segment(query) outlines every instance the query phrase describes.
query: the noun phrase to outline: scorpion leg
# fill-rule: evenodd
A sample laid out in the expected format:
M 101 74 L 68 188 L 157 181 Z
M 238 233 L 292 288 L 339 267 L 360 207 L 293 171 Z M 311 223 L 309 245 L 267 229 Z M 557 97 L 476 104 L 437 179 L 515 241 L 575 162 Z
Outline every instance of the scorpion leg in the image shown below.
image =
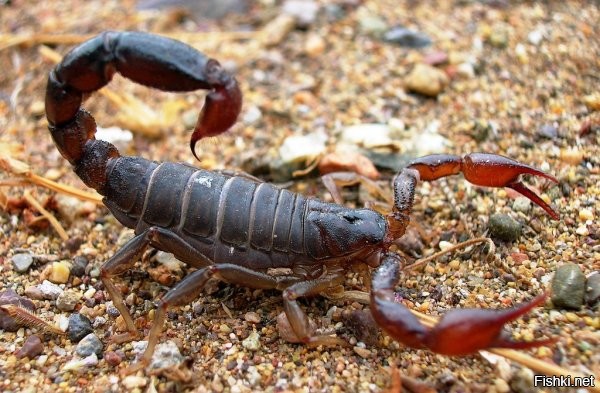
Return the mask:
M 453 310 L 445 314 L 435 327 L 430 329 L 421 324 L 406 307 L 394 301 L 394 289 L 399 281 L 399 275 L 404 261 L 398 254 L 384 253 L 381 263 L 372 276 L 371 305 L 372 314 L 380 326 L 391 336 L 410 347 L 428 349 L 438 353 L 450 355 L 463 355 L 492 347 L 499 347 L 524 349 L 551 343 L 552 339 L 529 342 L 514 342 L 501 331 L 504 325 L 526 313 L 543 302 L 547 295 L 543 294 L 528 302 L 507 310 L 489 310 L 475 309 Z M 415 187 L 419 179 L 428 181 L 462 172 L 467 180 L 476 185 L 494 187 L 509 187 L 518 191 L 540 206 L 553 218 L 558 219 L 558 214 L 538 196 L 522 184 L 518 179 L 521 174 L 530 174 L 544 177 L 555 182 L 555 178 L 531 167 L 501 156 L 490 154 L 470 154 L 462 158 L 450 155 L 433 155 L 414 160 L 394 179 L 394 210 L 388 217 L 390 241 L 404 234 L 413 204 Z
M 331 195 L 336 204 L 343 204 L 344 202 L 340 192 L 340 187 L 349 186 L 360 184 L 367 188 L 371 194 L 376 194 L 385 199 L 389 199 L 387 195 L 379 185 L 374 181 L 362 175 L 352 172 L 334 172 L 322 176 L 321 179 L 324 185 Z M 389 200 L 387 201 L 390 203 L 393 201 Z
M 274 277 L 264 273 L 255 271 L 238 265 L 223 263 L 204 267 L 188 275 L 172 288 L 165 295 L 158 303 L 153 324 L 148 337 L 148 345 L 142 357 L 138 363 L 124 370 L 123 374 L 130 374 L 149 365 L 157 343 L 164 325 L 167 311 L 172 307 L 178 306 L 190 303 L 193 299 L 197 298 L 208 280 L 214 277 L 226 282 L 246 286 L 250 283 L 253 288 L 260 289 L 281 289 L 295 285 L 299 278 L 291 276 Z M 330 281 L 324 281 L 320 284 L 319 289 L 325 288 Z M 309 323 L 304 315 L 300 310 L 300 319 Z M 325 337 L 335 339 L 330 342 L 340 343 L 338 338 Z M 305 335 L 308 342 L 314 339 Z M 317 341 L 321 344 L 320 337 L 316 337 Z
M 306 297 L 320 294 L 329 288 L 339 285 L 344 282 L 344 277 L 339 274 L 332 274 L 312 280 L 298 282 L 287 287 L 283 292 L 284 310 L 291 327 L 296 335 L 302 342 L 311 346 L 325 345 L 326 346 L 335 346 L 337 345 L 346 346 L 349 344 L 340 338 L 326 335 L 316 336 L 311 336 L 309 320 L 298 304 L 297 299 L 301 297 Z
M 172 232 L 159 227 L 150 227 L 140 234 L 131 239 L 108 260 L 101 266 L 100 277 L 114 305 L 119 311 L 123 318 L 128 329 L 127 333 L 113 337 L 113 341 L 118 342 L 128 341 L 138 337 L 139 332 L 134 323 L 130 313 L 125 304 L 120 292 L 113 283 L 112 278 L 121 274 L 130 269 L 136 261 L 140 259 L 147 247 L 151 245 L 161 250 L 174 253 L 182 261 L 196 267 L 206 266 L 212 263 L 210 260 Z
M 311 336 L 308 318 L 297 303 L 296 299 L 319 294 L 330 288 L 343 283 L 344 277 L 340 274 L 333 272 L 322 277 L 308 281 L 299 281 L 298 277 L 290 276 L 275 277 L 232 264 L 220 264 L 215 267 L 216 276 L 229 283 L 248 286 L 250 282 L 252 287 L 262 289 L 278 289 L 283 290 L 284 311 L 291 327 L 295 334 L 303 342 L 312 346 L 323 345 L 331 346 L 338 345 L 348 345 L 345 341 L 337 337 L 327 336 Z

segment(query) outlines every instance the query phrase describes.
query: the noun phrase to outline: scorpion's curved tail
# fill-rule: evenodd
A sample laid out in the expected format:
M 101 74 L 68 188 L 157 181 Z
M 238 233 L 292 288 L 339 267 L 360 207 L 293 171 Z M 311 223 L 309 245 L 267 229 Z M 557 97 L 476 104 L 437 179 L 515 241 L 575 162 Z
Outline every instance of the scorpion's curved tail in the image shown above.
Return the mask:
M 166 91 L 190 91 L 200 89 L 212 90 L 208 95 L 191 139 L 191 147 L 195 157 L 194 145 L 200 138 L 220 134 L 230 128 L 235 122 L 241 109 L 242 95 L 236 80 L 222 68 L 217 61 L 209 58 L 186 44 L 167 38 L 139 32 L 106 32 L 83 43 L 68 53 L 49 75 L 45 100 L 47 117 L 52 137 L 60 152 L 74 167 L 76 173 L 88 185 L 102 194 L 106 184 L 107 168 L 111 159 L 119 157 L 119 152 L 112 144 L 95 139 L 96 126 L 94 118 L 80 106 L 85 94 L 91 93 L 105 86 L 116 72 L 140 84 Z

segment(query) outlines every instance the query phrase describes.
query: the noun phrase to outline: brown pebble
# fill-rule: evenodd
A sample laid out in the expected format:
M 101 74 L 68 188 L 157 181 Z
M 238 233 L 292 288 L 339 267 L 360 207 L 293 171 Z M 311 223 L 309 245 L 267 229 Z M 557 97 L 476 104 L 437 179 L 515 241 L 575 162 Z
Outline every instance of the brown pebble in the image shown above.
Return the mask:
M 229 371 L 233 370 L 237 365 L 237 361 L 236 360 L 232 360 L 228 362 L 226 366 L 226 369 Z
M 406 88 L 411 91 L 416 92 L 429 97 L 434 97 L 441 93 L 448 84 L 448 78 L 444 72 L 434 67 L 424 64 L 417 64 L 411 73 L 405 77 L 405 82 Z
M 356 354 L 363 358 L 369 358 L 371 355 L 371 351 L 368 349 L 356 346 L 353 349 Z
M 261 320 L 259 315 L 255 312 L 250 311 L 250 312 L 245 313 L 244 318 L 246 321 L 254 324 L 258 324 L 260 321 Z
M 26 357 L 32 359 L 36 357 L 42 353 L 44 349 L 44 346 L 39 336 L 34 334 L 28 337 L 25 341 L 20 349 L 16 351 L 15 356 L 20 359 Z
M 113 351 L 108 351 L 104 353 L 104 358 L 109 365 L 113 367 L 115 367 L 119 365 L 122 361 L 122 359 L 120 355 Z

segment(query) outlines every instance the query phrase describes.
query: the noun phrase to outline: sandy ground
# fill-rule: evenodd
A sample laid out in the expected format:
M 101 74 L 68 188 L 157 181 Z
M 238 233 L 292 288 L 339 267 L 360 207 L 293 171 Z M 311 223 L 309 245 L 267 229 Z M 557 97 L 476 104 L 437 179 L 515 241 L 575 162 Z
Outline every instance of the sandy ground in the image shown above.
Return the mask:
M 493 262 L 486 262 L 481 253 L 445 256 L 404 277 L 399 292 L 411 307 L 434 316 L 453 307 L 503 308 L 532 298 L 542 292 L 559 266 L 574 262 L 586 276 L 600 269 L 598 233 L 599 202 L 600 10 L 596 2 L 452 2 L 342 1 L 320 6 L 319 14 L 302 24 L 261 34 L 282 12 L 272 1 L 260 1 L 247 12 L 218 21 L 202 20 L 180 12 L 137 12 L 132 1 L 58 1 L 41 3 L 18 1 L 0 2 L 0 142 L 6 159 L 8 144 L 17 144 L 12 156 L 29 164 L 32 172 L 85 190 L 51 141 L 44 115 L 44 86 L 53 61 L 40 50 L 47 43 L 62 55 L 80 38 L 107 30 L 138 30 L 175 35 L 220 61 L 235 72 L 244 92 L 243 120 L 229 133 L 198 145 L 202 167 L 252 170 L 260 175 L 261 157 L 275 157 L 286 137 L 324 131 L 327 151 L 334 151 L 346 126 L 370 123 L 390 125 L 399 141 L 432 131 L 443 143 L 439 152 L 461 154 L 480 150 L 509 156 L 547 171 L 559 179 L 558 187 L 537 179 L 530 181 L 560 213 L 560 221 L 553 221 L 536 207 L 519 211 L 514 193 L 468 187 L 460 177 L 421 186 L 413 217 L 428 239 L 413 248 L 427 256 L 449 243 L 484 235 L 491 214 L 507 213 L 521 223 L 524 233 L 514 242 L 497 242 Z M 98 268 L 130 235 L 105 209 L 86 202 L 65 200 L 42 188 L 27 186 L 0 187 L 1 194 L 18 202 L 27 190 L 47 206 L 65 228 L 69 240 L 63 241 L 54 229 L 36 219 L 37 209 L 16 203 L 0 212 L 0 290 L 10 288 L 33 299 L 38 317 L 62 326 L 73 313 L 86 315 L 102 345 L 99 360 L 82 360 L 68 336 L 42 333 L 34 326 L 0 334 L 0 390 L 8 392 L 79 391 L 183 391 L 248 392 L 385 391 L 392 383 L 396 370 L 438 391 L 530 392 L 544 390 L 532 386 L 532 371 L 501 359 L 491 364 L 489 356 L 453 358 L 405 348 L 381 333 L 366 345 L 348 321 L 350 312 L 366 308 L 358 302 L 330 300 L 320 297 L 301 302 L 322 332 L 337 334 L 352 344 L 350 348 L 312 348 L 284 342 L 275 317 L 282 311 L 281 294 L 215 283 L 195 302 L 171 313 L 160 342 L 173 341 L 186 360 L 176 372 L 142 373 L 122 379 L 118 371 L 135 362 L 136 346 L 110 343 L 109 338 L 124 327 L 98 280 Z M 115 126 L 134 130 L 133 140 L 119 145 L 124 153 L 160 160 L 194 162 L 186 141 L 204 94 L 180 95 L 151 91 L 117 77 L 109 87 L 110 91 L 134 95 L 148 105 L 157 118 L 138 112 L 123 115 L 123 108 L 96 94 L 85 105 L 103 127 Z M 600 375 L 598 305 L 583 304 L 578 310 L 558 310 L 549 303 L 510 326 L 517 338 L 558 337 L 557 344 L 528 351 L 532 355 L 585 375 Z M 185 273 L 165 268 L 152 259 L 118 281 L 140 328 L 149 328 L 152 302 Z M 432 98 L 407 91 L 407 78 L 417 64 L 435 63 L 449 81 Z M 59 288 L 77 300 L 72 310 L 59 309 L 55 300 L 44 299 L 35 288 L 65 265 L 70 276 Z M 414 50 L 384 41 L 381 34 L 400 24 L 429 36 L 432 46 Z M 330 198 L 314 176 L 296 178 L 285 185 L 309 195 Z M 41 337 L 42 352 L 31 360 L 15 355 L 32 334 Z M 33 254 L 34 264 L 23 274 L 16 273 L 12 256 L 21 253 Z M 345 289 L 367 290 L 359 274 L 349 273 Z M 75 257 L 83 257 L 89 262 L 83 275 L 74 275 Z M 393 172 L 383 170 L 380 184 L 387 188 Z M 394 154 L 407 154 L 410 149 L 398 142 Z M 258 334 L 257 348 L 249 349 L 248 342 Z M 144 127 L 131 121 L 140 118 L 151 124 Z M 56 39 L 45 35 L 73 35 Z

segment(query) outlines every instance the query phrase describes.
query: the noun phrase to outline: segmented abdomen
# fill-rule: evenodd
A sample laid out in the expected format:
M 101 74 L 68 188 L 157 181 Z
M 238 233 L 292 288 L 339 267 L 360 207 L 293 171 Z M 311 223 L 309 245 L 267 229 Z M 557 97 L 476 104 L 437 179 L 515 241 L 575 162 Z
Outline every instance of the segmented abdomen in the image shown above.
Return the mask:
M 166 163 L 159 164 L 137 157 L 120 157 L 110 168 L 108 198 L 104 198 L 106 205 L 123 224 L 136 229 L 137 234 L 151 226 L 158 226 L 169 229 L 180 236 L 215 263 L 234 263 L 257 269 L 266 269 L 270 267 L 293 267 L 300 261 L 326 258 L 328 255 L 313 255 L 321 252 L 313 247 L 305 247 L 304 217 L 311 205 L 323 203 L 276 187 L 268 183 L 259 183 L 242 176 L 230 176 L 217 172 L 202 170 L 184 164 Z

